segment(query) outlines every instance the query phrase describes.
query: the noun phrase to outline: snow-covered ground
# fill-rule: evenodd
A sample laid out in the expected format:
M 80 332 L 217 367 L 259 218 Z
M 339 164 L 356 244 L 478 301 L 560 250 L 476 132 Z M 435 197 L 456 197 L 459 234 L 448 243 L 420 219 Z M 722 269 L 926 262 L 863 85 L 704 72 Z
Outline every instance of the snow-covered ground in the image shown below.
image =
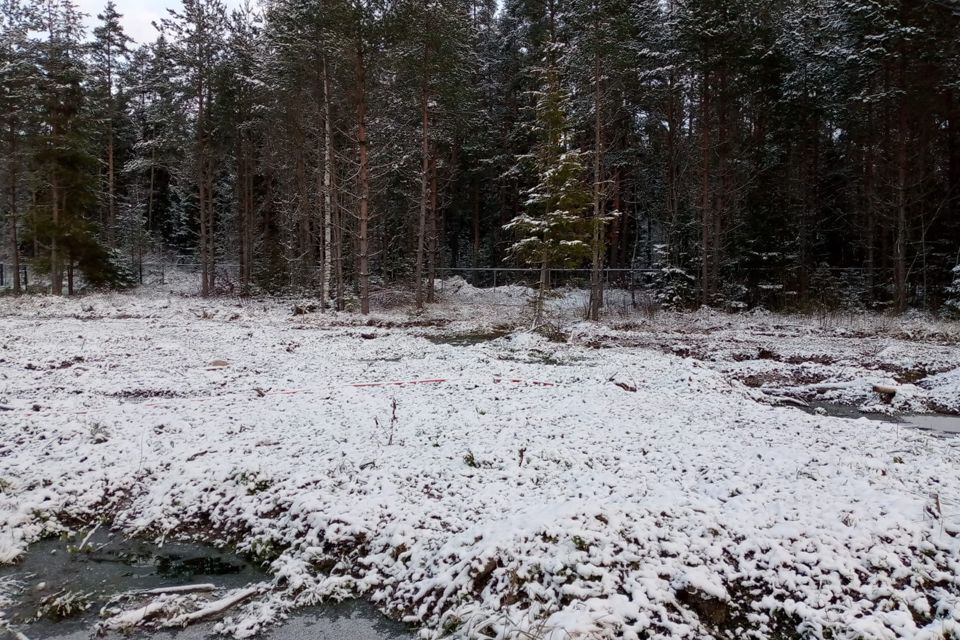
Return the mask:
M 393 307 L 372 317 L 307 311 L 308 301 L 202 300 L 158 289 L 64 300 L 45 297 L 0 300 L 0 561 L 14 561 L 30 542 L 48 534 L 101 521 L 157 540 L 183 535 L 231 544 L 271 564 L 273 587 L 230 612 L 221 629 L 241 636 L 253 634 L 287 607 L 358 595 L 422 629 L 424 637 L 585 638 L 960 638 L 960 446 L 888 423 L 811 415 L 770 404 L 770 396 L 817 397 L 888 407 L 871 388 L 877 382 L 899 385 L 894 408 L 960 410 L 960 352 L 957 326 L 916 318 L 786 318 L 772 315 L 640 314 L 626 304 L 629 293 L 613 292 L 609 319 L 602 325 L 579 324 L 580 294 L 553 300 L 551 339 L 527 331 L 527 291 L 517 287 L 485 292 L 453 280 L 444 285 L 443 301 L 420 316 L 410 314 L 402 296 L 381 295 Z

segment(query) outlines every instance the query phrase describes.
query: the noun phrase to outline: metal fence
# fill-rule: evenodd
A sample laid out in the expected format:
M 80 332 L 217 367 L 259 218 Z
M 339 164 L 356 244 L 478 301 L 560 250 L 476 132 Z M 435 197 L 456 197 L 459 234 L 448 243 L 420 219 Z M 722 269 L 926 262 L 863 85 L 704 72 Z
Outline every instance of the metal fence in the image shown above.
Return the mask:
M 21 286 L 25 288 L 40 283 L 41 281 L 34 272 L 28 263 L 21 263 L 19 266 Z M 14 278 L 13 267 L 11 264 L 0 263 L 0 289 L 9 289 L 13 287 Z
M 538 286 L 541 278 L 541 270 L 537 268 L 437 268 L 437 277 L 442 280 L 452 277 L 459 276 L 474 286 L 484 288 L 511 285 L 534 287 Z M 604 268 L 602 272 L 602 279 L 606 286 L 612 286 L 625 289 L 642 288 L 651 285 L 660 270 L 645 268 L 632 269 L 622 268 Z M 589 286 L 592 269 L 552 268 L 547 270 L 547 279 L 551 288 L 562 287 L 585 288 Z
M 881 299 L 892 280 L 890 274 L 874 269 L 872 278 L 866 278 L 870 272 L 861 268 L 827 268 L 810 275 L 807 291 L 830 304 Z M 748 306 L 785 307 L 796 304 L 800 290 L 797 275 L 781 269 L 754 269 L 745 271 L 723 285 L 740 291 L 727 292 L 729 299 L 741 301 Z M 146 286 L 175 285 L 185 292 L 195 286 L 199 291 L 202 266 L 193 256 L 179 256 L 168 259 L 144 261 L 132 260 L 127 263 L 134 281 Z M 475 287 L 482 288 L 516 285 L 534 288 L 540 285 L 541 270 L 537 268 L 511 267 L 440 267 L 435 270 L 441 292 L 446 280 L 458 276 Z M 605 287 L 636 292 L 664 287 L 664 271 L 652 268 L 606 268 L 601 271 Z M 550 288 L 589 288 L 592 270 L 583 268 L 550 268 L 547 273 Z M 241 289 L 239 263 L 223 262 L 216 265 L 217 293 L 237 293 Z M 21 285 L 24 289 L 41 290 L 50 285 L 47 275 L 34 270 L 28 260 L 20 264 Z M 379 288 L 412 286 L 412 277 L 391 280 L 373 276 L 372 283 Z M 11 264 L 0 262 L 0 290 L 11 290 L 13 281 Z M 314 289 L 311 278 L 286 283 L 276 282 L 280 287 L 307 293 Z M 77 290 L 83 289 L 83 278 L 78 272 L 74 277 Z M 698 284 L 690 277 L 685 283 L 693 292 Z M 920 296 L 915 290 L 911 298 L 916 299 Z

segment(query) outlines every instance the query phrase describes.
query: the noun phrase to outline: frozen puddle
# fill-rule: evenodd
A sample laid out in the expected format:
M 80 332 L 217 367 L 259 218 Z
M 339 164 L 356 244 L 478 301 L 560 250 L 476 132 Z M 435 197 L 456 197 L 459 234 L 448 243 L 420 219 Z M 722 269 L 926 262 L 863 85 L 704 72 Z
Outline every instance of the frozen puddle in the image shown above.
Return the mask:
M 48 540 L 34 544 L 17 565 L 0 567 L 0 640 L 44 639 L 81 640 L 94 637 L 100 610 L 113 597 L 123 593 L 203 583 L 212 584 L 223 590 L 234 589 L 268 580 L 266 574 L 237 555 L 200 544 L 184 543 L 165 543 L 162 547 L 97 531 L 82 551 L 76 551 L 79 541 Z M 260 637 L 275 640 L 406 640 L 415 637 L 408 628 L 385 617 L 366 602 L 350 601 L 308 608 L 292 613 L 287 620 L 267 629 Z M 135 629 L 132 633 L 108 633 L 98 637 L 190 640 L 212 637 L 216 620 L 174 630 Z M 49 611 L 50 599 L 64 593 L 76 594 L 80 611 L 61 616 Z M 5 629 L 6 625 L 23 635 Z M 39 611 L 47 612 L 37 619 Z
M 903 417 L 902 422 L 911 427 L 943 437 L 955 437 L 960 436 L 960 416 L 932 415 L 911 415 Z
M 922 431 L 941 438 L 955 438 L 960 436 L 960 416 L 954 416 L 934 414 L 921 414 L 891 415 L 863 413 L 854 407 L 823 402 L 811 402 L 809 408 L 803 408 L 809 413 L 824 413 L 829 416 L 852 419 L 864 418 L 871 420 L 894 423 Z

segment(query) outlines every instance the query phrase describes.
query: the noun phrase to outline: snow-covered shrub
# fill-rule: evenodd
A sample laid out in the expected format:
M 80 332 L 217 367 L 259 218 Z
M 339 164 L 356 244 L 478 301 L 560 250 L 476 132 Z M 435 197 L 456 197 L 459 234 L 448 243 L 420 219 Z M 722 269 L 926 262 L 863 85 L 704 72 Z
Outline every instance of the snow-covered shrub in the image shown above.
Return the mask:
M 93 605 L 92 594 L 69 590 L 58 592 L 44 598 L 40 603 L 34 618 L 38 620 L 46 618 L 53 620 L 61 620 L 85 612 Z
M 748 287 L 738 282 L 727 282 L 722 285 L 722 290 L 718 293 L 714 304 L 731 312 L 740 312 L 749 308 L 749 302 L 748 302 L 750 291 Z
M 952 282 L 946 289 L 947 298 L 945 302 L 945 308 L 947 315 L 954 317 L 960 317 L 960 265 L 956 265 L 952 270 Z
M 695 278 L 682 269 L 677 267 L 667 265 L 659 268 L 654 280 L 654 288 L 657 301 L 664 307 L 670 309 L 682 309 L 689 308 L 694 302 L 696 298 Z
M 659 244 L 654 246 L 655 261 L 653 266 L 657 271 L 653 277 L 652 284 L 655 300 L 664 308 L 674 310 L 691 308 L 697 300 L 696 278 L 681 267 L 677 265 L 670 255 L 668 245 Z
M 843 297 L 841 284 L 827 264 L 821 263 L 810 277 L 808 297 L 813 306 L 822 309 L 836 309 L 842 306 L 841 302 Z
M 844 309 L 852 311 L 859 311 L 865 308 L 868 297 L 868 286 L 862 270 L 846 270 L 841 275 L 839 281 L 839 290 L 840 294 L 839 305 Z

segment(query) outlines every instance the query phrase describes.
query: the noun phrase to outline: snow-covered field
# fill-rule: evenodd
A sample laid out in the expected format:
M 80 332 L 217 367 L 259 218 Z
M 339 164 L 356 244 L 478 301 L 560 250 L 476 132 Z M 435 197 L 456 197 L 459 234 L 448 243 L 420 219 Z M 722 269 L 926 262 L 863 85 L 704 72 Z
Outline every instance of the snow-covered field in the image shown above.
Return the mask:
M 184 535 L 230 544 L 268 563 L 275 579 L 269 589 L 227 613 L 221 630 L 248 636 L 291 606 L 359 595 L 421 629 L 424 637 L 534 638 L 960 638 L 960 448 L 956 443 L 886 423 L 811 415 L 771 404 L 771 396 L 846 401 L 880 409 L 960 411 L 960 330 L 954 325 L 907 319 L 647 314 L 614 304 L 604 325 L 578 323 L 582 302 L 572 295 L 553 301 L 554 341 L 524 330 L 527 292 L 517 287 L 483 292 L 456 280 L 445 285 L 443 302 L 417 317 L 400 305 L 367 319 L 351 314 L 293 313 L 294 301 L 203 300 L 155 290 L 63 300 L 45 297 L 0 300 L 0 561 L 13 562 L 32 540 L 65 528 L 84 529 L 99 521 L 157 540 Z M 890 406 L 871 389 L 877 382 L 901 387 Z

